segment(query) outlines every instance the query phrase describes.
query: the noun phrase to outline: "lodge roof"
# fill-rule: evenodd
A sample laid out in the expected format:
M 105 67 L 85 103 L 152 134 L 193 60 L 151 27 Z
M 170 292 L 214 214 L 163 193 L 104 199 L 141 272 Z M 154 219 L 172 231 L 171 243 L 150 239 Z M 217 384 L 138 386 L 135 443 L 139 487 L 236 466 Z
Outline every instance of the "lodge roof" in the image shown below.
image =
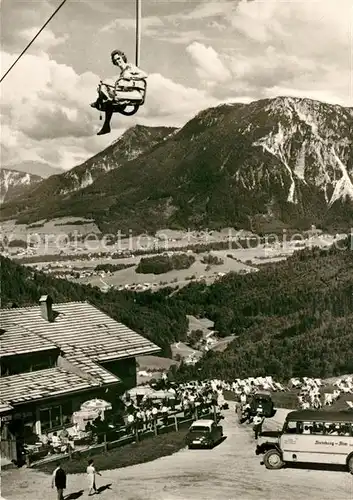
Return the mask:
M 0 381 L 2 404 L 4 407 L 2 411 L 10 409 L 12 404 L 19 404 L 48 397 L 54 397 L 60 395 L 87 389 L 91 387 L 99 386 L 99 381 L 86 380 L 80 376 L 57 367 L 47 369 L 13 375 L 5 377 L 1 377 Z
M 49 322 L 41 316 L 40 306 L 5 309 L 1 310 L 1 328 L 6 331 L 0 338 L 2 356 L 34 352 L 45 349 L 58 348 L 65 352 L 66 348 L 78 348 L 86 355 L 98 361 L 106 361 L 126 358 L 159 352 L 160 348 L 144 337 L 117 321 L 87 302 L 66 302 L 52 305 L 56 317 L 53 322 Z
M 1 321 L 2 333 L 0 338 L 1 350 L 1 357 L 25 354 L 31 352 L 37 352 L 46 351 L 54 349 L 57 349 L 56 345 L 52 342 L 43 337 L 39 336 L 24 325 L 14 323 L 9 318 L 4 321 L 3 311 L 1 311 Z
M 0 413 L 7 410 L 7 404 L 17 404 L 33 399 L 42 398 L 101 385 L 119 383 L 120 379 L 104 368 L 100 363 L 160 352 L 160 348 L 147 339 L 117 321 L 87 302 L 66 302 L 52 305 L 53 321 L 43 318 L 41 306 L 1 309 L 1 354 L 3 358 L 29 353 L 42 353 L 54 349 L 61 351 L 61 359 L 68 362 L 67 365 L 60 363 L 60 367 L 8 376 L 0 377 Z M 48 298 L 44 296 L 44 301 Z

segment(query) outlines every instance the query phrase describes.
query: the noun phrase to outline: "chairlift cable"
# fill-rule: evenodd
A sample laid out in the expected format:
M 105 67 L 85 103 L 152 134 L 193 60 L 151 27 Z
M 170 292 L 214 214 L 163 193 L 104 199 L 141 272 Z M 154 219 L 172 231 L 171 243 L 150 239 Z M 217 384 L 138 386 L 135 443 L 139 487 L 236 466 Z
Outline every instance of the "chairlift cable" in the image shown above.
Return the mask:
M 36 35 L 35 36 L 29 43 L 10 67 L 2 77 L 0 81 L 0 84 L 8 74 L 33 43 L 40 34 L 48 24 L 51 20 L 66 2 L 68 0 L 63 0 L 62 2 L 46 22 L 40 29 Z

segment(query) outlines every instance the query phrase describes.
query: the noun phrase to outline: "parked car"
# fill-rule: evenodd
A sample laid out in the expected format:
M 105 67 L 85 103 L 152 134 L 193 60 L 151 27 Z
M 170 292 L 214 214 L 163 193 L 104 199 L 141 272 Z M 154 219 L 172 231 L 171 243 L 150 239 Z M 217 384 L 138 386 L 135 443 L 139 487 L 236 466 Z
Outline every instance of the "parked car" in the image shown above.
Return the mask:
M 212 420 L 208 419 L 201 419 L 194 422 L 190 427 L 188 433 L 186 437 L 186 442 L 189 449 L 199 447 L 206 447 L 211 448 L 222 440 L 223 434 L 223 427 L 219 425 Z
M 274 404 L 271 397 L 271 393 L 266 391 L 262 391 L 254 394 L 251 398 L 249 404 L 250 402 L 250 412 L 252 416 L 256 415 L 258 411 L 262 410 L 261 411 L 263 415 L 267 418 L 273 417 L 275 412 L 274 408 Z

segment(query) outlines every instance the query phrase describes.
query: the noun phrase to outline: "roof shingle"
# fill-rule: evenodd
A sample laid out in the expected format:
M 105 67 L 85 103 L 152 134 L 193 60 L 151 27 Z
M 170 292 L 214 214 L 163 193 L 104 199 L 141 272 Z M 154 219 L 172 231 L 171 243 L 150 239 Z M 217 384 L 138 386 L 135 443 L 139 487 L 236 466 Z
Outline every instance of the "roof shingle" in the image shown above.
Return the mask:
M 45 351 L 58 348 L 51 341 L 39 336 L 26 328 L 26 326 L 10 322 L 8 317 L 5 322 L 1 313 L 1 324 L 2 330 L 5 330 L 0 337 L 1 355 L 3 357 L 23 354 L 33 352 Z
M 18 374 L 0 378 L 0 391 L 2 400 L 9 404 L 16 404 L 23 403 L 30 400 L 35 400 L 54 396 L 63 393 L 75 392 L 93 387 L 98 386 L 99 382 L 88 381 L 75 374 L 57 367 L 38 371 Z
M 87 302 L 70 302 L 66 303 L 54 304 L 53 309 L 58 314 L 53 323 L 42 318 L 39 306 L 1 310 L 1 326 L 7 331 L 11 326 L 13 334 L 17 335 L 16 350 L 25 349 L 30 353 L 38 350 L 36 346 L 39 343 L 47 348 L 57 346 L 65 351 L 65 346 L 77 347 L 90 357 L 94 357 L 98 360 L 110 360 L 152 353 L 160 350 L 155 344 L 109 316 Z M 34 348 L 28 351 L 28 334 L 38 338 Z M 1 348 L 6 350 L 6 344 Z

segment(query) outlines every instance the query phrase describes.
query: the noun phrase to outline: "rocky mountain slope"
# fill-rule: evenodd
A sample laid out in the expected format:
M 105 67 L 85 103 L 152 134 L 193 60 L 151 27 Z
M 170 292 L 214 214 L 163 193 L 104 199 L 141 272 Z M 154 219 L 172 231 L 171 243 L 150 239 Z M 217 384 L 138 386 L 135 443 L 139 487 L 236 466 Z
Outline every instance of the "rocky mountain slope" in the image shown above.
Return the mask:
M 302 228 L 314 224 L 327 228 L 351 228 L 353 220 L 353 109 L 301 98 L 280 97 L 244 104 L 227 104 L 202 111 L 182 128 L 159 142 L 151 149 L 118 168 L 99 176 L 92 184 L 66 197 L 40 201 L 37 195 L 17 206 L 22 219 L 32 221 L 43 216 L 85 215 L 95 219 L 102 231 L 128 230 L 151 231 L 165 227 L 183 228 L 192 227 L 206 227 L 210 228 L 232 226 L 249 228 L 253 230 L 271 230 L 285 227 Z M 13 212 L 15 207 L 6 207 L 5 216 Z M 106 155 L 105 164 L 110 161 Z
M 14 170 L 5 168 L 0 168 L 0 203 L 7 202 L 27 192 L 30 188 L 39 183 L 42 179 L 42 177 L 35 175 Z

